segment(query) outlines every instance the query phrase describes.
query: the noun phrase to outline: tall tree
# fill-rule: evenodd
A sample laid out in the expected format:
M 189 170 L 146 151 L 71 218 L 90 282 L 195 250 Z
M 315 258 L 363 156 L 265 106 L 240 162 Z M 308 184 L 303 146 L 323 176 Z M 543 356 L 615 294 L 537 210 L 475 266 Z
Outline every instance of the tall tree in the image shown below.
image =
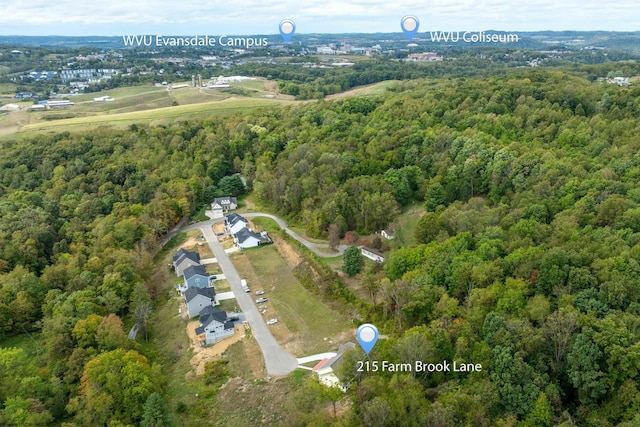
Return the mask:
M 138 325 L 139 330 L 143 331 L 145 336 L 145 341 L 149 340 L 148 339 L 148 323 L 152 312 L 152 308 L 150 302 L 146 301 L 140 301 L 136 306 L 134 312 L 134 318 L 136 325 Z
M 349 276 L 353 276 L 357 274 L 361 271 L 363 265 L 363 261 L 361 253 L 359 248 L 355 246 L 349 246 L 345 251 L 343 255 L 343 266 L 342 270 Z
M 329 239 L 329 247 L 334 250 L 338 248 L 340 241 L 339 229 L 337 225 L 332 223 L 333 224 L 330 224 L 328 229 Z
M 143 427 L 167 427 L 171 426 L 167 404 L 159 393 L 155 392 L 150 394 L 145 403 L 143 417 L 140 426 Z

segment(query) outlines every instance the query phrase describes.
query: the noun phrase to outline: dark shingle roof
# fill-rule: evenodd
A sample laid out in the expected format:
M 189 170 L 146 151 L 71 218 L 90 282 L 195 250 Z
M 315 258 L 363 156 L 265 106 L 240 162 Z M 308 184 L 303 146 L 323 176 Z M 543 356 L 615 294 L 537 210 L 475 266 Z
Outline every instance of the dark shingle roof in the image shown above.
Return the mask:
M 347 342 L 349 343 L 341 344 L 339 347 L 337 354 L 328 360 L 324 365 L 326 367 L 330 367 L 335 372 L 336 368 L 342 364 L 343 358 L 343 353 L 348 350 L 352 350 L 355 348 L 355 344 L 351 342 Z
M 239 221 L 241 221 L 248 224 L 248 220 L 241 216 L 237 214 L 233 213 L 227 215 L 226 220 L 228 224 L 230 227 L 237 223 Z
M 195 275 L 199 275 L 207 277 L 209 277 L 210 274 L 206 270 L 204 266 L 200 265 L 192 265 L 185 269 L 183 272 L 184 277 L 188 280 L 189 279 Z
M 204 328 L 214 320 L 220 323 L 224 324 L 227 320 L 227 314 L 223 311 L 216 307 L 211 306 L 207 306 L 201 310 L 200 315 L 200 323 Z
M 248 238 L 253 237 L 257 239 L 260 243 L 268 243 L 269 241 L 268 239 L 264 237 L 259 234 L 252 231 L 246 228 L 244 228 L 236 233 L 235 235 L 239 242 L 241 243 L 245 242 Z
M 188 259 L 196 263 L 200 263 L 200 257 L 199 253 L 187 251 L 183 249 L 182 249 L 175 255 L 174 256 L 174 264 L 178 265 L 178 264 L 182 263 L 185 259 Z
M 222 206 L 233 204 L 237 204 L 237 199 L 234 197 L 220 197 L 214 199 L 214 203 L 216 203 Z
M 215 289 L 210 287 L 204 288 L 193 287 L 186 290 L 184 294 L 186 301 L 189 302 L 195 298 L 196 296 L 201 295 L 210 298 L 212 301 L 215 297 Z
M 177 251 L 175 255 L 173 256 L 173 260 L 174 262 L 178 260 L 182 255 L 188 252 L 189 251 L 185 251 L 187 250 L 181 248 L 181 249 Z

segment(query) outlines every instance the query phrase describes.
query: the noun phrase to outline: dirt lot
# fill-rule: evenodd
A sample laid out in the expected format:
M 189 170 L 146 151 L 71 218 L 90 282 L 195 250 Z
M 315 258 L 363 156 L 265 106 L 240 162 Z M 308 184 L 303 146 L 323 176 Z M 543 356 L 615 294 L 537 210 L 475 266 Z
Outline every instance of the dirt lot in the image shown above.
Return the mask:
M 294 270 L 303 260 L 302 256 L 298 254 L 296 250 L 291 247 L 291 245 L 282 239 L 276 236 L 273 236 L 274 245 L 280 254 L 285 260 L 290 269 Z
M 208 245 L 204 241 L 199 238 L 200 234 L 198 231 L 198 236 L 189 237 L 185 243 L 179 247 L 191 251 L 197 250 L 200 255 L 201 259 L 213 258 L 213 254 L 210 249 Z M 200 243 L 204 243 L 201 246 Z
M 224 353 L 229 346 L 243 339 L 245 335 L 244 326 L 240 325 L 236 325 L 236 331 L 234 335 L 209 347 L 201 347 L 198 342 L 195 330 L 199 325 L 198 320 L 192 320 L 187 325 L 187 333 L 191 342 L 190 344 L 194 354 L 190 362 L 194 370 L 196 375 L 200 375 L 204 374 L 204 365 L 211 360 L 216 360 L 221 358 L 222 353 Z

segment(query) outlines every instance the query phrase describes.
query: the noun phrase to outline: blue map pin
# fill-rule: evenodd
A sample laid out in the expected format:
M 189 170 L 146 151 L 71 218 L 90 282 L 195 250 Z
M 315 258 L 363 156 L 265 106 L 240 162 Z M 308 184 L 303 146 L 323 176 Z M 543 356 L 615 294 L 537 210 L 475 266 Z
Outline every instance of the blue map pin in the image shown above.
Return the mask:
M 417 32 L 419 28 L 419 21 L 417 17 L 413 15 L 408 15 L 403 17 L 401 21 L 401 27 L 405 35 L 410 42 L 413 39 Z
M 378 339 L 378 330 L 374 325 L 366 323 L 368 324 L 362 324 L 357 330 L 356 336 L 362 348 L 368 355 L 376 343 Z
M 280 34 L 281 34 L 285 42 L 289 42 L 293 36 L 295 32 L 296 27 L 294 21 L 293 21 L 289 19 L 285 19 L 280 22 L 279 27 Z

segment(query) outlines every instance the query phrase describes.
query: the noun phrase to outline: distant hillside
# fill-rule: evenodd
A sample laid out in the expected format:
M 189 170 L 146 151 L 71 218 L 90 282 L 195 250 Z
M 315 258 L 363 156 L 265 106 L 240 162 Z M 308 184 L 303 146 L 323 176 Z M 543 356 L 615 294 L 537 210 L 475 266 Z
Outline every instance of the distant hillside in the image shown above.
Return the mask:
M 537 31 L 533 32 L 515 31 L 520 37 L 519 46 L 526 48 L 539 48 L 547 46 L 560 46 L 574 48 L 596 47 L 640 53 L 640 32 L 582 31 Z M 16 35 L 14 36 L 0 36 L 0 44 L 6 44 L 20 46 L 45 46 L 66 47 L 70 48 L 87 46 L 103 49 L 117 49 L 124 48 L 122 36 L 88 36 L 82 37 L 60 36 L 34 36 Z M 349 40 L 356 43 L 388 41 L 394 43 L 406 44 L 406 38 L 401 32 L 395 33 L 355 33 L 333 34 L 295 34 L 296 41 L 304 45 L 329 43 L 338 40 Z M 423 32 L 417 34 L 416 40 L 421 41 L 426 46 L 435 46 L 439 44 L 429 42 L 429 33 Z M 267 37 L 270 44 L 281 44 L 282 40 L 279 35 L 257 35 L 256 37 Z M 479 44 L 457 43 L 461 47 L 477 47 Z

